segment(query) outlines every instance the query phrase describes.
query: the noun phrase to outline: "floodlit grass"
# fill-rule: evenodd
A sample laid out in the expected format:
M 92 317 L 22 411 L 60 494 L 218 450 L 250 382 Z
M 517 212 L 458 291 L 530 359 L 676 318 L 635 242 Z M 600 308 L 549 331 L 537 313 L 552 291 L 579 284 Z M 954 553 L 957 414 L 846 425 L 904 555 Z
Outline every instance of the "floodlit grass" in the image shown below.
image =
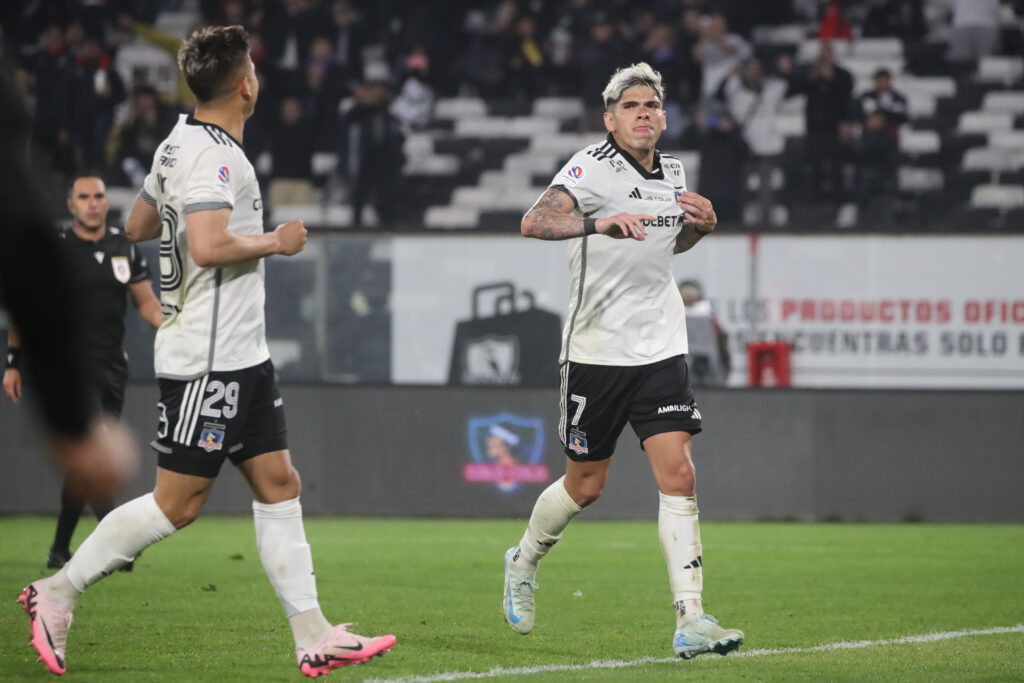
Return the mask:
M 500 615 L 502 553 L 520 537 L 524 522 L 312 518 L 305 523 L 316 565 L 321 603 L 329 620 L 358 622 L 358 633 L 395 633 L 400 643 L 389 655 L 366 666 L 338 669 L 327 680 L 394 679 L 509 667 L 583 665 L 596 660 L 668 659 L 674 619 L 654 522 L 575 522 L 539 572 L 538 623 L 532 635 L 520 637 L 505 626 Z M 939 632 L 1016 626 L 1024 621 L 1024 526 L 740 524 L 703 524 L 706 607 L 727 626 L 746 630 L 744 652 L 813 646 L 840 641 L 882 640 Z M 299 681 L 288 624 L 258 561 L 250 518 L 208 517 L 145 552 L 132 574 L 118 573 L 91 588 L 77 608 L 67 650 L 70 681 Z M 738 657 L 703 656 L 691 661 L 659 661 L 622 668 L 520 673 L 486 680 L 571 681 L 766 680 L 918 680 L 1024 680 L 1024 633 L 961 637 L 937 642 Z M 0 597 L 0 681 L 43 680 L 49 677 L 29 646 L 27 619 L 14 600 L 23 586 L 41 575 L 54 521 L 40 518 L 0 518 Z M 76 545 L 93 526 L 83 520 Z

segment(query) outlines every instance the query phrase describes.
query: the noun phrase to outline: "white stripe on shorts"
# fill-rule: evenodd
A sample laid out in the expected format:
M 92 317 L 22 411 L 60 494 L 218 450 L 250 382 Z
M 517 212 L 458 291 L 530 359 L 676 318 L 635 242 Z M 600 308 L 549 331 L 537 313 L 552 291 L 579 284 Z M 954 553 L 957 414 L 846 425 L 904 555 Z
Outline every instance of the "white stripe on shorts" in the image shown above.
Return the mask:
M 204 397 L 209 375 L 203 377 L 196 393 L 197 395 L 190 423 L 187 434 L 183 442 L 186 446 L 191 443 L 195 429 L 202 407 Z

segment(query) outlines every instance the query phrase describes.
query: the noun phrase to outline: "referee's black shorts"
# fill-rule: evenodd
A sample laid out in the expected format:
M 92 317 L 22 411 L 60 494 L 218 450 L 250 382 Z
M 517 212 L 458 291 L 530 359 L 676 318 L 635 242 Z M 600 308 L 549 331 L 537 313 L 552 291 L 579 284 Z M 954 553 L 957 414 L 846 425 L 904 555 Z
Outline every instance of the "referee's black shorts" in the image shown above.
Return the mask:
M 157 439 L 150 444 L 158 453 L 158 465 L 162 468 L 184 474 L 212 478 L 216 477 L 226 458 L 236 465 L 255 456 L 287 448 L 287 434 L 283 404 L 272 363 L 268 360 L 259 365 L 236 371 L 214 372 L 190 381 L 159 379 L 158 428 Z
M 125 389 L 128 371 L 127 362 L 123 352 L 107 355 L 107 356 L 89 359 L 87 367 L 91 384 L 96 392 L 102 408 L 105 413 L 115 418 L 121 418 L 125 396 Z
M 562 365 L 560 437 L 568 457 L 577 461 L 600 461 L 611 456 L 625 424 L 629 422 L 642 445 L 647 438 L 660 433 L 680 431 L 696 434 L 702 430 L 701 416 L 691 390 L 685 356 L 679 355 L 647 365 L 633 366 L 588 365 L 570 361 Z

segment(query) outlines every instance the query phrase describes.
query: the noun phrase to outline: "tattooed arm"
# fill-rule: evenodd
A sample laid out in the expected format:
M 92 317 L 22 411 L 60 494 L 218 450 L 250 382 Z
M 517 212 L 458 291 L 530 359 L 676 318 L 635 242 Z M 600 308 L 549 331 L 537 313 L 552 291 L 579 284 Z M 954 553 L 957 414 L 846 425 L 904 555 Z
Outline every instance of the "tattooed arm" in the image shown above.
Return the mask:
M 643 240 L 647 233 L 643 220 L 653 220 L 653 216 L 622 213 L 607 218 L 589 219 L 569 215 L 575 209 L 575 202 L 571 194 L 563 189 L 549 188 L 527 212 L 521 221 L 521 231 L 524 236 L 545 240 L 562 240 L 584 236 L 586 221 L 592 221 L 594 232 L 616 238 L 628 238 Z

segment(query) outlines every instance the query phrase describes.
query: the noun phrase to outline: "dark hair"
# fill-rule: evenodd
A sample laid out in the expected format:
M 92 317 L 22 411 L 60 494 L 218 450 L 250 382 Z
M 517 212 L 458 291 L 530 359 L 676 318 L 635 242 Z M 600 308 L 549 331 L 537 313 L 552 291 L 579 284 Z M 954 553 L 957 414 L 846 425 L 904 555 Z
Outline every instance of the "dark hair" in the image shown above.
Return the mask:
M 104 179 L 101 173 L 100 173 L 94 169 L 81 169 L 73 174 L 69 179 L 67 185 L 67 191 L 68 197 L 71 197 L 74 190 L 74 186 L 77 180 L 84 178 L 97 178 L 103 181 Z
M 248 33 L 241 25 L 223 27 L 207 27 L 196 31 L 184 41 L 178 53 L 178 65 L 189 87 L 199 102 L 208 102 L 228 92 L 233 84 L 231 80 L 246 64 L 249 54 Z

